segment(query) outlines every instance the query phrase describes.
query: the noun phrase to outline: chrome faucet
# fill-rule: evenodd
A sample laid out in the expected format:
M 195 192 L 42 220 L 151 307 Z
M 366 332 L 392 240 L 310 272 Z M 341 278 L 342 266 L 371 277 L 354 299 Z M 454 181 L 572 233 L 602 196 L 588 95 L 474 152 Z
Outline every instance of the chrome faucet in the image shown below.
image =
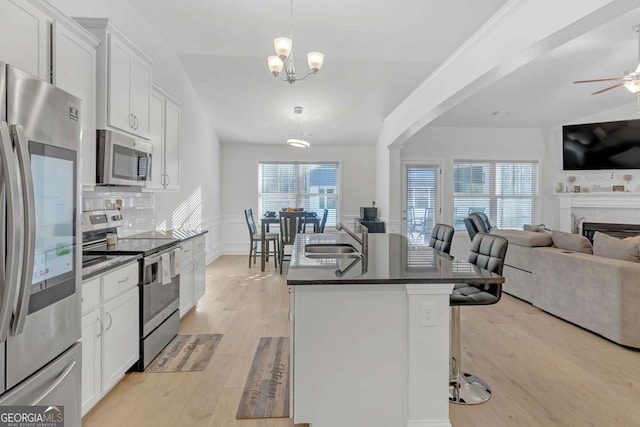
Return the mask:
M 368 254 L 368 229 L 365 225 L 361 225 L 362 233 L 360 237 L 343 224 L 339 222 L 336 226 L 336 230 L 344 230 L 348 234 L 361 245 L 361 252 L 366 261 Z

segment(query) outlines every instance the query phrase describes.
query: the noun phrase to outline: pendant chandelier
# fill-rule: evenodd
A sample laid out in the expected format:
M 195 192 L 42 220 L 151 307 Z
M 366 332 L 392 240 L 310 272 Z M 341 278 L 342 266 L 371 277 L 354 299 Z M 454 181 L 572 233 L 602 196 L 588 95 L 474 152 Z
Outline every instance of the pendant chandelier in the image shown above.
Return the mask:
M 307 52 L 307 61 L 310 71 L 301 78 L 297 78 L 294 63 L 292 52 L 293 26 L 293 0 L 291 0 L 290 15 L 290 38 L 279 37 L 274 40 L 274 46 L 276 55 L 269 56 L 267 59 L 268 68 L 275 77 L 280 77 L 280 79 L 291 84 L 297 81 L 305 79 L 309 75 L 317 73 L 323 65 L 324 55 L 319 52 Z M 284 68 L 284 73 L 281 72 Z
M 295 106 L 293 111 L 297 116 L 297 122 L 298 138 L 290 138 L 286 141 L 288 145 L 297 148 L 307 148 L 311 145 L 308 141 L 301 139 L 300 126 L 300 121 L 299 117 L 303 111 L 303 107 L 299 106 Z

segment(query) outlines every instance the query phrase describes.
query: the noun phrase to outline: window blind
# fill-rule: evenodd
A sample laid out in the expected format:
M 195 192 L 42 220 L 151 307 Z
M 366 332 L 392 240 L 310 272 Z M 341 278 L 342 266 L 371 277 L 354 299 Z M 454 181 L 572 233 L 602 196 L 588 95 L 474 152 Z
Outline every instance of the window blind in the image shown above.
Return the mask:
M 433 166 L 407 164 L 405 167 L 405 192 L 406 204 L 405 208 L 407 213 L 406 234 L 410 240 L 425 241 L 430 232 L 433 227 L 435 212 L 436 214 L 438 168 Z
M 485 212 L 493 225 L 502 228 L 521 229 L 523 224 L 539 223 L 538 161 L 453 161 L 453 175 L 454 223 L 456 229 L 465 229 L 463 219 L 472 212 L 476 211 Z
M 340 172 L 339 163 L 274 162 L 260 162 L 258 178 L 259 182 L 258 207 L 259 215 L 263 215 L 267 211 L 273 211 L 277 212 L 284 208 L 304 208 L 305 211 L 314 212 L 321 217 L 325 208 L 328 209 L 327 226 L 335 226 L 339 217 Z

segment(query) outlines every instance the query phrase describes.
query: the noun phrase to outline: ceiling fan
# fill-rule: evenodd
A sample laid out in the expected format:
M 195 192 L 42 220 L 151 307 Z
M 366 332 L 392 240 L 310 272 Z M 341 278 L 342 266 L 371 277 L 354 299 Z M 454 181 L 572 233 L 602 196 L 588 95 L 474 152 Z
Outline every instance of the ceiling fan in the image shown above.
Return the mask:
M 618 83 L 592 93 L 592 95 L 602 93 L 621 86 L 625 86 L 629 91 L 640 96 L 640 24 L 634 26 L 631 28 L 639 34 L 639 63 L 635 70 L 631 71 L 625 71 L 625 74 L 621 77 L 586 80 L 575 81 L 572 83 L 586 83 L 610 81 L 615 81 Z

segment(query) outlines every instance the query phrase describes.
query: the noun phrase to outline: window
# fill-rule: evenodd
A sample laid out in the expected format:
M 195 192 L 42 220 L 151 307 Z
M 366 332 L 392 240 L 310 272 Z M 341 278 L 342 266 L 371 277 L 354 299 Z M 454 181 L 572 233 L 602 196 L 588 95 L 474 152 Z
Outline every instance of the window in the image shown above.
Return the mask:
M 293 162 L 286 163 L 274 162 L 259 162 L 258 207 L 259 215 L 263 215 L 267 211 L 273 211 L 277 212 L 286 207 L 302 208 L 306 211 L 316 212 L 318 216 L 322 215 L 324 209 L 328 209 L 327 226 L 335 226 L 339 215 L 338 211 L 339 187 L 339 163 L 315 163 Z
M 465 229 L 463 221 L 471 212 L 478 211 L 486 213 L 493 225 L 499 228 L 505 228 L 520 229 L 523 224 L 538 222 L 539 215 L 538 208 L 539 203 L 538 184 L 538 161 L 454 161 L 453 173 L 454 224 L 456 229 Z

